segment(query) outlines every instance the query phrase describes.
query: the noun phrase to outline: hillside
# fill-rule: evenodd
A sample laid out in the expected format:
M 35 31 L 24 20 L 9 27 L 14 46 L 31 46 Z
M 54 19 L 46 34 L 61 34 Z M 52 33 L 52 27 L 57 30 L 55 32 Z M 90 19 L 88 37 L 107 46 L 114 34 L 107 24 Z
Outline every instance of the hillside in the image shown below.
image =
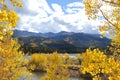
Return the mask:
M 54 51 L 63 52 L 76 53 L 85 51 L 85 49 L 90 47 L 93 48 L 97 47 L 101 49 L 105 49 L 106 47 L 110 42 L 111 41 L 107 38 L 106 37 L 102 38 L 101 39 L 99 34 L 91 34 L 81 33 L 67 32 L 63 31 L 58 33 L 50 33 L 52 32 L 46 33 L 36 33 L 24 31 L 21 31 L 15 30 L 14 35 L 14 37 L 17 37 L 21 43 L 24 43 L 23 48 L 24 46 L 23 50 L 26 52 L 32 52 L 30 53 L 37 52 L 52 52 Z

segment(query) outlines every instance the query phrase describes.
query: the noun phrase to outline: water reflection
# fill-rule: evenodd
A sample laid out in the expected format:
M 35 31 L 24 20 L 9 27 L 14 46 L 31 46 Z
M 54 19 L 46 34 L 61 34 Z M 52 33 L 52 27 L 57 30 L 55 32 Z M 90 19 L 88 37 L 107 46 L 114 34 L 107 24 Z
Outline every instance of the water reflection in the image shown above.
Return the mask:
M 40 72 L 34 72 L 32 75 L 31 80 L 41 80 L 39 79 L 46 75 L 46 73 Z M 81 78 L 71 77 L 70 80 L 85 80 Z
M 43 72 L 36 72 L 32 73 L 32 75 L 31 80 L 41 80 L 39 79 L 46 75 L 47 74 Z

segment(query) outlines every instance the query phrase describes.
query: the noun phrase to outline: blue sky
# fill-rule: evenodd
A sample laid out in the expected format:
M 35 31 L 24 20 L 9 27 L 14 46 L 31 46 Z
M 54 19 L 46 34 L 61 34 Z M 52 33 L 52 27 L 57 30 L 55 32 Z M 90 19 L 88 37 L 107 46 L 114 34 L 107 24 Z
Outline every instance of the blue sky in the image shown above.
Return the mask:
M 50 5 L 54 3 L 56 3 L 64 7 L 68 4 L 71 3 L 78 2 L 82 2 L 82 0 L 46 0 L 48 3 Z
M 83 5 L 82 0 L 23 0 L 23 7 L 21 9 L 15 8 L 15 9 L 18 13 L 20 17 L 20 20 L 18 24 L 16 29 L 29 31 L 32 32 L 40 32 L 44 33 L 49 32 L 58 32 L 62 31 L 75 32 L 94 33 L 99 33 L 98 28 L 100 21 L 98 20 L 88 20 L 87 16 L 85 14 L 84 3 Z

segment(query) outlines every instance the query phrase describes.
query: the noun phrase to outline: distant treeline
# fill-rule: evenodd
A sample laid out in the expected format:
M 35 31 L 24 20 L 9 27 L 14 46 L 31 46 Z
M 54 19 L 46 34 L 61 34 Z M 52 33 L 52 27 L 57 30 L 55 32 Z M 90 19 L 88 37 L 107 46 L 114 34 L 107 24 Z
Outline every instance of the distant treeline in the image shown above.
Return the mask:
M 87 48 L 77 47 L 71 48 L 73 47 L 69 48 L 68 47 L 64 48 L 66 47 L 62 48 L 55 48 L 45 47 L 41 45 L 42 46 L 36 47 L 26 46 L 22 46 L 21 49 L 22 49 L 24 53 L 28 53 L 32 54 L 33 53 L 51 53 L 56 51 L 60 53 L 80 53 L 85 52 Z M 101 48 L 101 50 L 105 50 L 105 48 Z M 92 49 L 94 49 L 93 47 Z

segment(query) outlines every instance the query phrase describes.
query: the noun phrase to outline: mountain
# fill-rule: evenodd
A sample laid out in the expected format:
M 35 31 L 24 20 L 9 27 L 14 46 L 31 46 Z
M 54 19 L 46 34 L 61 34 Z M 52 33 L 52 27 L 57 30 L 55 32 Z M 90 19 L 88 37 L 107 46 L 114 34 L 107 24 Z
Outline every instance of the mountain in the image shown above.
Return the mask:
M 13 37 L 22 37 L 35 36 L 40 36 L 41 34 L 40 32 L 39 34 L 35 33 L 26 31 L 14 30 L 14 33 Z
M 104 47 L 105 48 L 108 44 L 110 41 L 108 38 L 104 37 L 105 38 L 100 38 L 100 35 L 98 34 L 92 34 L 78 33 L 73 33 L 75 34 L 67 35 L 62 35 L 51 37 L 51 39 L 58 40 L 63 40 L 71 44 L 72 44 L 77 47 L 87 47 L 91 46 L 100 47 Z
M 47 37 L 45 38 L 49 37 L 52 37 L 56 35 L 56 34 L 51 32 L 45 33 L 37 33 L 25 31 L 17 30 L 15 30 L 14 33 L 13 37 L 25 37 L 34 36 L 39 37 L 37 36 L 42 37 Z
M 15 30 L 14 33 L 13 37 L 17 37 L 18 38 L 20 43 L 24 43 L 23 48 L 24 51 L 27 52 L 32 52 L 30 53 L 39 52 L 54 52 L 52 51 L 65 52 L 76 53 L 85 51 L 85 49 L 90 47 L 93 48 L 97 47 L 101 49 L 107 48 L 106 47 L 110 42 L 111 41 L 107 38 L 106 37 L 102 38 L 101 39 L 99 34 L 93 34 L 81 33 L 67 32 L 63 31 L 58 33 L 51 33 L 53 32 L 45 33 L 36 33 L 24 31 Z
M 14 35 L 12 36 L 17 37 L 27 37 L 32 36 L 43 37 L 48 38 L 57 36 L 66 35 L 70 35 L 75 33 L 73 32 L 68 32 L 62 31 L 58 33 L 54 33 L 50 32 L 46 33 L 37 33 L 25 31 L 18 30 L 14 30 Z

